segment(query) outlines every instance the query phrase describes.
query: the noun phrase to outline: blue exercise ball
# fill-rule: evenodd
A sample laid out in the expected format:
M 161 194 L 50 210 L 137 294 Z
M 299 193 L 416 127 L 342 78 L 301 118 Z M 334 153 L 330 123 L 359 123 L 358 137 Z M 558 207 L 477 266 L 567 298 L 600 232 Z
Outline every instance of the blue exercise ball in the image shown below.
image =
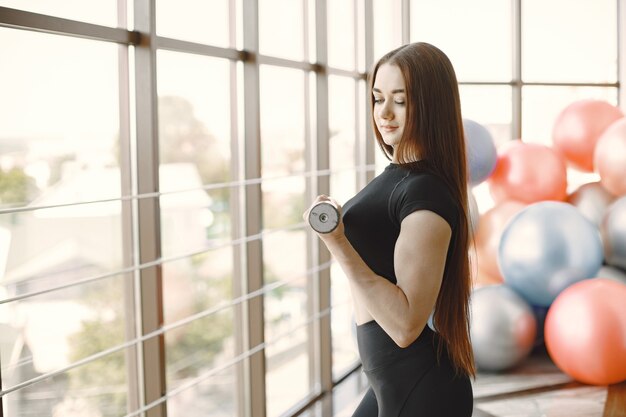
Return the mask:
M 470 119 L 463 119 L 463 123 L 466 141 L 466 151 L 468 156 L 469 174 L 469 184 L 476 185 L 484 181 L 491 175 L 495 168 L 497 159 L 497 153 L 494 141 L 488 130 L 480 124 Z
M 549 306 L 561 291 L 580 280 L 595 277 L 602 265 L 603 257 L 602 243 L 598 229 L 573 206 L 563 202 L 545 201 L 530 205 L 515 215 L 509 222 L 503 231 L 498 250 L 498 265 L 505 281 L 509 285 L 527 300 L 530 304 L 540 306 Z
M 503 371 L 512 367 L 528 356 L 532 349 L 536 338 L 536 321 L 531 308 L 527 302 L 508 286 L 501 284 L 479 287 L 472 292 L 470 307 L 470 335 L 475 361 L 479 371 Z

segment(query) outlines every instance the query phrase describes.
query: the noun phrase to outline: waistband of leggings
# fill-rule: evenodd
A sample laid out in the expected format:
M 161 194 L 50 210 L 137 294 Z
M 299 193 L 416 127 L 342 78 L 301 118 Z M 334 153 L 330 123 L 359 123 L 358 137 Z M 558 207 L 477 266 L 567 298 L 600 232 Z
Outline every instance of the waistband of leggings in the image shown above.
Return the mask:
M 406 358 L 414 357 L 418 354 L 423 355 L 425 354 L 429 356 L 434 353 L 435 346 L 434 341 L 436 334 L 426 325 L 417 339 L 408 346 L 404 348 L 399 347 L 393 340 L 376 321 L 373 320 L 357 326 L 357 341 L 362 364 L 365 371 L 372 370 Z

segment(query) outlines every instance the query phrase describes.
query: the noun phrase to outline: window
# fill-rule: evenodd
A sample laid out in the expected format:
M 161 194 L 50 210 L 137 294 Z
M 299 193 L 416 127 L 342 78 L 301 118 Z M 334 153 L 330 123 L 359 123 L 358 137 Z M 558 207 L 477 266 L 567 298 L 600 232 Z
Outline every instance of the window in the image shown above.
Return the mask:
M 248 0 L 96 2 L 49 2 L 0 0 L 0 258 L 1 402 L 5 416 L 46 415 L 137 416 L 150 409 L 167 416 L 230 416 L 291 415 L 359 366 L 348 281 L 303 222 L 302 213 L 318 193 L 331 194 L 343 204 L 387 164 L 370 131 L 365 68 L 385 52 L 411 40 L 432 42 L 449 54 L 459 77 L 463 115 L 487 126 L 498 144 L 520 136 L 527 141 L 549 143 L 552 118 L 570 101 L 589 97 L 618 102 L 617 1 L 557 2 L 481 0 L 477 2 L 406 0 L 382 1 Z M 482 212 L 491 202 L 483 185 L 475 188 Z M 559 51 L 553 66 L 544 63 L 555 56 L 544 51 Z

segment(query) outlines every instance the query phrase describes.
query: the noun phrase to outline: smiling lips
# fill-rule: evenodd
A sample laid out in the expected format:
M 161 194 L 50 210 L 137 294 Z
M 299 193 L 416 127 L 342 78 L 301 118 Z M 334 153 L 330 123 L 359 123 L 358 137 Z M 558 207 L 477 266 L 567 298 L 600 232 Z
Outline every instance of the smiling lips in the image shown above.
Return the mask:
M 386 132 L 392 132 L 399 128 L 397 127 L 399 126 L 381 126 L 381 129 Z

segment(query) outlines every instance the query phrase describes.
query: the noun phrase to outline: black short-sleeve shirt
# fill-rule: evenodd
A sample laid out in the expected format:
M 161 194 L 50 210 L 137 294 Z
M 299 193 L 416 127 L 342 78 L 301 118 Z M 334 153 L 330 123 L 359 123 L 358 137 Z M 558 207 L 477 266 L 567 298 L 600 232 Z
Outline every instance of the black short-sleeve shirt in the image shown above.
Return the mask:
M 352 245 L 369 267 L 377 274 L 387 279 L 393 283 L 397 283 L 394 265 L 394 251 L 402 220 L 414 211 L 423 209 L 433 211 L 448 222 L 452 230 L 451 246 L 455 239 L 458 220 L 459 207 L 446 184 L 440 177 L 425 168 L 423 163 L 413 164 L 411 169 L 392 163 L 380 174 L 343 206 L 343 218 L 346 236 Z

